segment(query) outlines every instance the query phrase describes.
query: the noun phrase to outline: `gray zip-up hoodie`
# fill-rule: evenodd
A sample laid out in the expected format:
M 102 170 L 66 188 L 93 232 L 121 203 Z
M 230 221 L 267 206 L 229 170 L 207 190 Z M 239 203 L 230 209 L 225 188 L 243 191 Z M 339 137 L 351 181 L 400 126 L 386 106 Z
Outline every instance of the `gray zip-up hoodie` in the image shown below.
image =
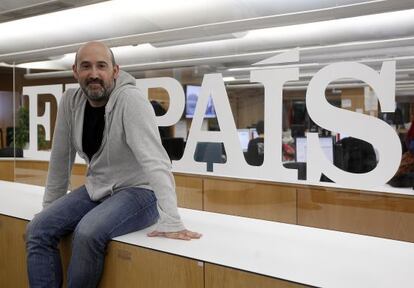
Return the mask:
M 135 79 L 126 72 L 120 71 L 115 87 L 105 108 L 105 125 L 101 146 L 89 162 L 87 156 L 82 150 L 82 138 L 84 114 L 86 99 L 82 89 L 69 89 L 64 93 L 59 106 L 54 135 L 46 187 L 43 202 L 43 208 L 55 200 L 67 193 L 71 171 L 77 151 L 87 162 L 88 166 L 85 186 L 92 200 L 99 200 L 120 190 L 127 187 L 139 187 L 151 189 L 156 195 L 160 217 L 156 229 L 161 232 L 171 232 L 185 229 L 178 213 L 174 179 L 171 170 L 171 166 L 168 156 L 162 146 L 155 120 L 155 114 L 150 103 L 135 85 Z

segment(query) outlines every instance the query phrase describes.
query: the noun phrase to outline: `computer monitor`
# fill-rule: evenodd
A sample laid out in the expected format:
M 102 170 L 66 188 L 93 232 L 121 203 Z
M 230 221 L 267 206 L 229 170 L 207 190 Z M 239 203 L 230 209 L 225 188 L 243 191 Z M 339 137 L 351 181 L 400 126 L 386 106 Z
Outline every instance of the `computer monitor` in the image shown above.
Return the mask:
M 186 88 L 186 108 L 185 112 L 186 118 L 193 118 L 195 111 L 196 106 L 201 90 L 201 86 L 191 85 L 187 85 Z M 204 116 L 206 118 L 215 118 L 216 116 L 215 109 L 213 103 L 212 97 L 210 95 L 209 98 L 206 110 Z
M 296 162 L 306 162 L 307 146 L 307 141 L 306 137 L 296 137 L 295 140 L 295 158 Z
M 239 140 L 241 144 L 243 152 L 247 152 L 248 148 L 248 145 L 251 138 L 250 136 L 251 134 L 249 129 L 239 129 L 237 130 L 238 134 Z
M 296 162 L 307 162 L 307 138 L 305 137 L 296 137 L 295 140 L 295 152 Z M 333 163 L 333 157 L 334 151 L 333 153 L 334 142 L 333 137 L 319 137 L 320 146 L 327 158 Z

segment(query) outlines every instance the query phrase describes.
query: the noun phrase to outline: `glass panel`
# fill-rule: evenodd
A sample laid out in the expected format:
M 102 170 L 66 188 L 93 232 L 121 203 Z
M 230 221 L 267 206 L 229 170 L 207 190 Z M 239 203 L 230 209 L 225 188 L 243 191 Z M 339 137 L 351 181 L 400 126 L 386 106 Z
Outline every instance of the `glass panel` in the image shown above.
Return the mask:
M 414 179 L 414 128 L 411 124 L 414 118 L 413 40 L 410 25 L 413 11 L 388 12 L 383 15 L 369 15 L 332 20 L 306 23 L 306 19 L 274 23 L 271 14 L 248 21 L 234 10 L 231 19 L 224 19 L 226 14 L 224 9 L 219 27 L 242 33 L 219 33 L 214 26 L 202 26 L 182 27 L 182 33 L 171 33 L 166 40 L 154 32 L 154 37 L 141 38 L 122 47 L 113 47 L 115 58 L 122 68 L 135 78 L 142 93 L 149 98 L 160 125 L 159 130 L 161 141 L 171 161 L 177 180 L 178 199 L 188 207 L 260 218 L 260 207 L 266 207 L 267 219 L 360 233 L 412 241 L 411 236 L 400 236 L 361 229 L 352 230 L 343 221 L 356 210 L 375 207 L 383 217 L 394 208 L 400 212 L 391 217 L 406 217 L 401 223 L 411 220 L 412 213 L 404 199 L 411 199 Z M 16 66 L 4 64 L 0 69 L 0 133 L 1 179 L 45 186 L 59 100 L 64 90 L 79 87 L 71 71 L 75 49 L 59 47 L 56 52 L 32 55 L 22 59 L 16 50 Z M 83 184 L 88 167 L 78 154 L 73 168 L 70 189 Z M 339 218 L 337 226 L 330 223 L 314 224 L 313 218 Z M 188 197 L 194 189 L 197 203 L 190 203 Z M 199 27 L 200 38 L 187 33 Z M 346 211 L 335 216 L 329 209 Z M 241 21 L 234 29 L 233 19 Z M 253 199 L 256 192 L 265 197 Z M 286 20 L 293 14 L 286 10 Z M 43 59 L 45 63 L 29 62 Z M 218 197 L 214 191 L 224 191 Z M 367 205 L 371 200 L 379 205 Z M 373 191 L 378 198 L 370 198 Z M 379 216 L 375 212 L 367 218 Z M 390 195 L 397 198 L 382 199 Z
M 366 114 L 356 122 L 365 127 L 384 127 L 382 123 L 392 128 L 404 152 L 409 148 L 410 142 L 405 140 L 410 123 L 412 107 L 411 98 L 397 93 L 395 112 L 382 112 L 374 90 L 362 81 L 349 78 L 333 79 L 325 91 L 325 106 L 318 110 L 309 111 L 307 104 L 314 100 L 306 100 L 309 86 L 309 80 L 321 73 L 323 67 L 303 73 L 310 76 L 300 76 L 299 80 L 285 82 L 280 107 L 270 108 L 265 106 L 272 101 L 266 98 L 276 97 L 277 91 L 270 91 L 270 86 L 264 83 L 245 80 L 234 83 L 225 79 L 233 73 L 226 72 L 224 80 L 218 77 L 227 90 L 218 91 L 214 85 L 205 84 L 203 80 L 217 72 L 223 72 L 222 68 L 207 72 L 201 77 L 199 71 L 203 70 L 203 66 L 195 66 L 191 68 L 177 68 L 160 71 L 146 71 L 143 79 L 141 72 L 131 72 L 138 79 L 143 80 L 161 77 L 179 80 L 185 101 L 182 115 L 174 125 L 158 127 L 165 148 L 173 163 L 173 168 L 182 159 L 196 112 L 196 105 L 202 90 L 211 94 L 203 108 L 204 112 L 201 127 L 194 129 L 193 136 L 197 141 L 191 161 L 205 164 L 204 175 L 231 176 L 240 178 L 257 179 L 254 175 L 216 173 L 214 167 L 224 167 L 233 161 L 229 153 L 230 150 L 241 150 L 245 167 L 258 166 L 257 171 L 279 166 L 296 170 L 293 178 L 291 172 L 289 177 L 268 174 L 264 177 L 258 179 L 297 183 L 297 180 L 305 180 L 309 183 L 321 182 L 326 183 L 337 182 L 326 174 L 336 175 L 328 171 L 325 166 L 332 164 L 344 171 L 358 174 L 367 173 L 375 169 L 380 158 L 380 149 L 371 139 L 378 140 L 382 136 L 374 135 L 362 139 L 353 133 L 355 129 L 337 121 L 332 125 L 319 115 L 325 114 L 324 109 L 335 109 L 342 121 L 346 121 L 361 114 Z M 31 71 L 28 78 L 24 69 L 16 68 L 16 127 L 15 131 L 17 155 L 21 154 L 20 149 L 25 150 L 25 158 L 31 161 L 31 165 L 19 163 L 15 168 L 16 181 L 44 185 L 48 159 L 51 147 L 58 103 L 64 88 L 76 85 L 74 77 L 55 77 L 52 73 L 36 80 L 30 79 L 30 75 L 36 75 L 35 70 Z M 161 117 L 168 112 L 171 100 L 182 96 L 172 95 L 162 81 L 147 91 L 157 117 Z M 322 166 L 314 166 L 321 170 L 317 181 L 314 174 L 311 180 L 308 176 L 308 133 L 316 133 L 319 137 L 319 145 L 312 148 L 320 151 L 327 160 Z M 233 136 L 237 137 L 237 145 L 233 147 L 229 138 L 212 141 L 207 141 L 197 136 L 200 131 L 218 132 L 236 127 Z M 275 147 L 265 150 L 264 145 L 264 134 L 279 135 L 280 139 L 272 142 Z M 230 110 L 217 109 L 217 100 L 223 96 L 227 99 L 221 105 L 229 105 Z M 6 128 L 3 124 L 3 146 L 7 146 Z M 2 95 L 3 99 L 12 99 L 11 92 L 4 91 Z M 267 153 L 272 153 L 267 166 L 263 164 Z M 374 74 L 378 68 L 374 65 L 370 66 L 364 65 Z M 247 80 L 252 71 L 248 70 L 242 76 Z M 275 156 L 274 148 L 280 147 L 280 156 Z M 400 185 L 399 179 L 393 179 L 392 184 L 396 186 Z M 266 123 L 266 109 L 271 123 Z M 203 149 L 213 147 L 215 143 L 219 143 L 215 149 Z M 29 137 L 37 137 L 37 141 L 32 141 Z M 185 172 L 192 173 L 191 166 Z M 235 123 L 228 126 L 229 119 Z M 355 188 L 360 188 L 356 180 Z M 275 75 L 282 72 L 274 70 Z M 299 68 L 300 75 L 303 68 Z

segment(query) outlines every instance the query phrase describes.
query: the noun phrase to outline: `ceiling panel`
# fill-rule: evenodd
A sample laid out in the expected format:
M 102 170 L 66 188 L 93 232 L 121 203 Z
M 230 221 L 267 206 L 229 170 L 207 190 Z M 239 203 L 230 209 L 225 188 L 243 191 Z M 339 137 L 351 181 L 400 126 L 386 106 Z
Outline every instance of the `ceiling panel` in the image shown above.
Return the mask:
M 101 2 L 108 1 L 106 0 L 51 0 L 47 1 L 43 0 L 2 0 L 0 3 L 0 23 L 24 18 L 39 15 L 58 11 L 82 6 L 96 3 Z
M 43 63 L 29 63 L 20 67 L 66 70 L 59 72 L 54 76 L 71 74 L 70 68 L 73 62 L 73 53 L 82 43 L 92 40 L 102 40 L 112 47 L 118 62 L 124 69 L 134 73 L 141 73 L 153 70 L 172 69 L 177 71 L 194 69 L 194 76 L 201 67 L 208 67 L 208 71 L 220 72 L 224 75 L 248 78 L 251 64 L 292 48 L 299 47 L 300 53 L 301 80 L 308 78 L 323 66 L 340 61 L 361 61 L 378 70 L 383 60 L 393 58 L 397 61 L 397 77 L 414 79 L 414 75 L 409 75 L 406 70 L 414 72 L 414 0 L 287 0 L 158 0 L 146 1 L 126 0 L 106 1 L 76 1 L 64 0 L 46 1 L 32 0 L 20 1 L 6 0 L 0 2 L 0 20 L 26 18 L 21 20 L 0 24 L 0 62 L 17 64 L 43 60 Z M 52 77 L 50 73 L 46 75 L 29 75 L 33 77 Z M 78 7 L 97 2 L 103 2 L 92 6 Z

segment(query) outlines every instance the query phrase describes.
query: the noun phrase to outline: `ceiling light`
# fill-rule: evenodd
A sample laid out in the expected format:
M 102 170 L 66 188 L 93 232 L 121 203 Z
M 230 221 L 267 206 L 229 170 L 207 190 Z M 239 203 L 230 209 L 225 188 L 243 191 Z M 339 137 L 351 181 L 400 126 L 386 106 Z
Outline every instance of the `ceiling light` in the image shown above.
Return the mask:
M 302 63 L 304 64 L 299 64 L 281 65 L 263 66 L 259 67 L 255 66 L 256 67 L 244 67 L 230 68 L 225 71 L 232 71 L 230 72 L 237 71 L 246 71 L 255 70 L 282 69 L 288 68 L 305 67 L 309 67 L 322 66 L 322 64 L 318 63 Z

